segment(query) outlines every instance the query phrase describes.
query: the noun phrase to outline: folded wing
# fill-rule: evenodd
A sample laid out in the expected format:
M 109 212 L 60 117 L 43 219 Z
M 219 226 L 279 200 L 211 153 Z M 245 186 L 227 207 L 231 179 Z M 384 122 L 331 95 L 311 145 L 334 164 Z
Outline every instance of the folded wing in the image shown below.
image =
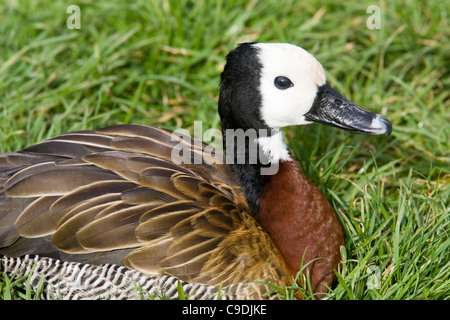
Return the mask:
M 289 279 L 284 263 L 276 247 L 266 233 L 248 213 L 247 203 L 228 165 L 224 164 L 211 164 L 210 154 L 203 152 L 208 145 L 189 139 L 173 139 L 171 131 L 138 125 L 118 125 L 95 131 L 81 131 L 59 136 L 20 151 L 0 155 L 0 254 L 16 257 L 28 254 L 39 254 L 68 261 L 121 264 L 148 274 L 168 273 L 186 281 L 205 283 L 211 285 L 244 283 L 259 280 L 279 283 Z M 201 154 L 202 164 L 174 164 L 171 159 L 172 149 L 181 143 L 190 153 L 191 159 Z M 215 150 L 215 159 L 224 157 L 219 151 Z

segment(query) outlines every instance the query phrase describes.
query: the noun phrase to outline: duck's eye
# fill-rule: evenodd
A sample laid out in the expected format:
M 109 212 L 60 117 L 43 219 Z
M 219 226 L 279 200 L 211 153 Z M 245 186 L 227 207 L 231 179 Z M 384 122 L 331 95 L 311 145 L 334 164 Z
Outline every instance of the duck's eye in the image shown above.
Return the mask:
M 288 89 L 288 88 L 293 86 L 293 84 L 289 78 L 283 76 L 279 76 L 275 78 L 274 83 L 277 88 L 283 90 Z

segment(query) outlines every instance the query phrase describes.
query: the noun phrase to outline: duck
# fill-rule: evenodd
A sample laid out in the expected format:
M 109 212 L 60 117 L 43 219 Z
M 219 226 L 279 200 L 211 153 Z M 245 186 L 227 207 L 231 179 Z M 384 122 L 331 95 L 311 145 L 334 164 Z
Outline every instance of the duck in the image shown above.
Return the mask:
M 119 124 L 95 130 L 85 130 L 62 134 L 18 151 L 0 154 L 0 254 L 9 257 L 37 255 L 65 261 L 98 265 L 107 263 L 116 264 L 150 275 L 171 275 L 188 283 L 198 283 L 216 287 L 236 286 L 252 288 L 248 297 L 257 299 L 265 296 L 268 283 L 284 287 L 307 276 L 310 289 L 320 297 L 332 287 L 340 260 L 340 248 L 345 245 L 344 232 L 335 211 L 321 191 L 306 177 L 288 149 L 282 133 L 285 127 L 306 125 L 316 122 L 355 133 L 368 135 L 391 134 L 393 125 L 386 118 L 347 100 L 328 83 L 322 65 L 306 50 L 293 44 L 249 42 L 239 44 L 227 54 L 224 69 L 221 75 L 218 109 L 222 131 L 223 150 L 173 130 L 141 125 Z

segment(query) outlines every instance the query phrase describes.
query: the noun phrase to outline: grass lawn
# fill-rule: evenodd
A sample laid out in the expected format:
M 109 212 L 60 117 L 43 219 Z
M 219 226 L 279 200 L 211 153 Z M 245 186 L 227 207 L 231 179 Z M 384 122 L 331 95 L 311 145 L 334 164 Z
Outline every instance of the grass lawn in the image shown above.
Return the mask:
M 299 45 L 314 54 L 324 67 L 331 85 L 352 101 L 387 117 L 393 123 L 392 136 L 361 136 L 317 124 L 285 130 L 289 145 L 305 172 L 321 189 L 337 211 L 346 236 L 342 267 L 338 272 L 339 283 L 330 293 L 327 299 L 450 299 L 450 219 L 449 215 L 450 175 L 450 95 L 449 86 L 450 46 L 450 1 L 333 1 L 329 0 L 293 1 L 289 0 L 263 1 L 172 1 L 168 0 L 104 1 L 5 0 L 0 3 L 0 152 L 16 150 L 61 133 L 122 123 L 134 123 L 174 128 L 182 127 L 192 129 L 194 121 L 203 121 L 203 130 L 220 127 L 217 105 L 219 78 L 227 52 L 243 41 L 287 42 Z M 81 29 L 67 29 L 66 22 L 71 14 L 65 12 L 70 3 L 81 7 Z M 366 23 L 373 13 L 365 11 L 371 5 L 378 5 L 380 29 L 368 28 Z M 0 281 L 0 299 L 9 297 L 7 281 Z

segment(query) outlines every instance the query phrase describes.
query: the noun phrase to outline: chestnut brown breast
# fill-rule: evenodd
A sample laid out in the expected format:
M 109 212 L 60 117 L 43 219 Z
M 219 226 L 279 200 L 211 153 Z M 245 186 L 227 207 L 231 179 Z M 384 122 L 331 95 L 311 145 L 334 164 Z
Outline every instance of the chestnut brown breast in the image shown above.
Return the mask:
M 265 229 L 281 253 L 285 260 L 290 273 L 294 276 L 298 273 L 302 264 L 302 258 L 304 254 L 303 266 L 315 258 L 316 260 L 307 266 L 308 267 L 314 292 L 327 292 L 326 286 L 331 286 L 334 276 L 333 272 L 337 267 L 340 260 L 339 249 L 344 243 L 342 228 L 331 205 L 320 191 L 302 172 L 298 164 L 294 161 L 282 161 L 279 167 L 278 173 L 270 178 L 264 188 L 263 195 L 260 201 L 260 211 L 256 218 Z

